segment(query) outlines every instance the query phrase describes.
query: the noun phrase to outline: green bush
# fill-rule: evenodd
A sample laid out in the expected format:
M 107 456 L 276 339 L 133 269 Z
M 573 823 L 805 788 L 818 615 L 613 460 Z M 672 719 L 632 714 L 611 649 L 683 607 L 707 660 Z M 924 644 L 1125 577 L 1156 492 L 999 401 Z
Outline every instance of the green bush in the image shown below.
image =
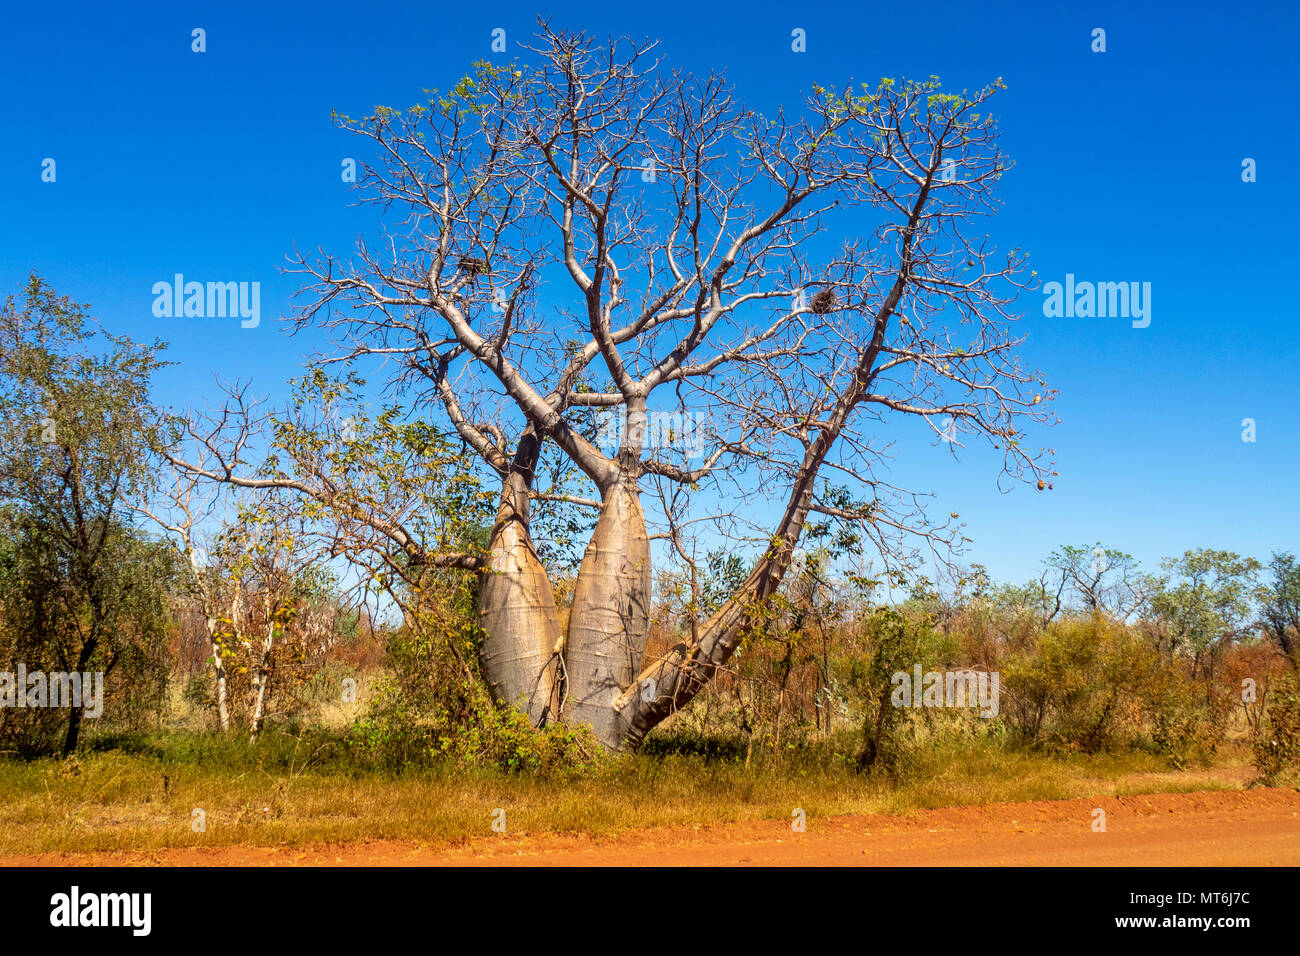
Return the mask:
M 1283 775 L 1300 767 L 1300 680 L 1294 670 L 1280 679 L 1271 691 L 1264 725 L 1256 735 L 1253 744 L 1254 765 L 1260 776 L 1260 782 L 1269 785 L 1276 784 Z
M 847 674 L 846 682 L 852 702 L 862 717 L 862 749 L 856 765 L 860 771 L 869 770 L 895 776 L 900 772 L 906 748 L 906 729 L 911 714 L 909 709 L 894 706 L 892 675 L 898 672 L 911 672 L 918 662 L 925 668 L 934 656 L 932 646 L 936 639 L 928 621 L 918 621 L 890 608 L 880 608 L 860 623 L 859 645 L 844 663 Z
M 1151 736 L 1155 750 L 1169 759 L 1174 768 L 1181 770 L 1194 764 L 1207 765 L 1223 735 L 1223 722 L 1206 706 L 1181 694 L 1162 697 L 1153 708 Z
M 594 760 L 598 747 L 587 731 L 552 725 L 539 729 L 533 728 L 524 713 L 493 702 L 476 670 L 477 644 L 481 637 L 474 611 L 473 580 L 448 576 L 445 587 L 425 598 L 425 604 L 387 644 L 385 661 L 389 675 L 378 680 L 366 714 L 352 726 L 347 740 L 363 759 L 396 770 L 408 765 L 438 763 L 486 767 L 510 773 L 547 773 L 583 766 Z
M 1131 743 L 1139 735 L 1145 715 L 1145 703 L 1151 698 L 1162 670 L 1156 650 L 1137 632 L 1098 615 L 1053 622 L 1031 646 L 1011 658 L 1004 667 L 1003 683 L 1007 696 L 1006 719 L 1022 741 L 1073 751 L 1096 752 L 1117 741 Z
M 404 693 L 400 682 L 387 678 L 379 682 L 367 714 L 353 725 L 348 735 L 349 745 L 366 761 L 391 769 L 438 763 L 491 768 L 502 772 L 544 774 L 591 764 L 598 748 L 587 732 L 555 724 L 539 729 L 532 727 L 526 715 L 512 708 L 491 703 L 476 685 L 466 685 L 458 692 L 450 691 L 420 706 Z

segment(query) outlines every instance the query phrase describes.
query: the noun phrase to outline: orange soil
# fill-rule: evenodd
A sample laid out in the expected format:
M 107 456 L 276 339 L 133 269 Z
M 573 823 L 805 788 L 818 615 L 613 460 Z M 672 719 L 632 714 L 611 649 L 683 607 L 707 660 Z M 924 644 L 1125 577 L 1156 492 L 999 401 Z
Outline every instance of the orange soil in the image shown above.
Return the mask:
M 0 858 L 0 865 L 350 866 L 505 865 L 944 865 L 1219 866 L 1300 865 L 1300 791 L 1289 789 L 1250 790 L 1092 798 L 928 810 L 900 816 L 876 815 L 808 819 L 806 832 L 794 833 L 789 822 L 772 821 L 636 830 L 598 839 L 580 835 L 516 834 L 472 838 L 460 846 L 424 846 L 414 842 L 380 841 L 306 847 L 223 846 L 88 854 L 54 853 Z M 1093 832 L 1093 808 L 1105 810 L 1106 832 Z

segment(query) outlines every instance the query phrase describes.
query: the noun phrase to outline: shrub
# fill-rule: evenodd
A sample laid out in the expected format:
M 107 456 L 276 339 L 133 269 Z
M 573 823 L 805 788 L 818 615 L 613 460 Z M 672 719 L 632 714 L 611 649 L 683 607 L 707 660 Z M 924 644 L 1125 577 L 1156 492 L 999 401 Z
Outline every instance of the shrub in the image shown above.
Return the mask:
M 1162 669 L 1156 651 L 1136 631 L 1097 615 L 1056 621 L 1043 632 L 1035 644 L 1010 659 L 1005 666 L 1004 685 L 1007 692 L 1007 718 L 1014 731 L 1026 742 L 1042 743 L 1068 750 L 1096 752 L 1118 738 L 1132 741 L 1141 729 L 1145 702 L 1150 699 Z
M 1271 785 L 1277 782 L 1286 772 L 1300 768 L 1300 680 L 1294 671 L 1279 680 L 1272 692 L 1264 723 L 1253 743 L 1254 764 L 1260 776 L 1260 782 Z
M 447 576 L 444 587 L 427 593 L 421 606 L 408 616 L 407 624 L 389 638 L 385 659 L 389 675 L 378 679 L 366 715 L 356 722 L 348 734 L 349 744 L 365 759 L 395 770 L 410 764 L 444 763 L 488 767 L 510 773 L 547 773 L 587 765 L 598 751 L 588 732 L 555 725 L 534 729 L 524 714 L 493 702 L 476 670 L 477 645 L 481 637 L 475 614 L 472 579 Z
M 892 696 L 892 675 L 898 672 L 910 672 L 917 663 L 924 663 L 933 656 L 927 653 L 927 643 L 933 643 L 934 636 L 927 622 L 910 619 L 894 609 L 880 608 L 860 623 L 859 646 L 847 662 L 847 685 L 854 704 L 862 716 L 862 750 L 857 762 L 858 771 L 872 770 L 894 775 L 899 773 L 905 747 L 904 732 L 910 711 L 893 705 Z
M 1194 688 L 1181 686 L 1171 691 L 1160 695 L 1151 703 L 1151 737 L 1155 750 L 1169 759 L 1174 767 L 1181 770 L 1195 763 L 1207 764 L 1223 736 L 1225 713 L 1196 696 Z

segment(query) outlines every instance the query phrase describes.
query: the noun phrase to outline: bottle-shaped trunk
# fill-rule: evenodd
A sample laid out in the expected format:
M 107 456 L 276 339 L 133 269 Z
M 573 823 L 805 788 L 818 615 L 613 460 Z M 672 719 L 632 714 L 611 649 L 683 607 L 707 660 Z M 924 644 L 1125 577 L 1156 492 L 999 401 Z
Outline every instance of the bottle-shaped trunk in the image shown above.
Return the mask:
M 488 561 L 482 572 L 479 595 L 480 624 L 484 633 L 480 649 L 480 661 L 485 679 L 497 700 L 519 707 L 536 727 L 557 716 L 558 708 L 558 664 L 562 637 L 551 584 L 535 550 L 529 532 L 528 484 L 523 473 L 513 470 L 504 483 L 502 499 L 490 541 Z
M 566 688 L 564 713 L 569 724 L 588 724 L 602 744 L 612 749 L 622 749 L 625 733 L 622 719 L 614 706 L 621 693 L 637 678 L 648 634 L 651 566 L 645 519 L 634 485 L 617 481 L 607 490 L 597 525 L 585 553 L 576 582 L 565 651 Z

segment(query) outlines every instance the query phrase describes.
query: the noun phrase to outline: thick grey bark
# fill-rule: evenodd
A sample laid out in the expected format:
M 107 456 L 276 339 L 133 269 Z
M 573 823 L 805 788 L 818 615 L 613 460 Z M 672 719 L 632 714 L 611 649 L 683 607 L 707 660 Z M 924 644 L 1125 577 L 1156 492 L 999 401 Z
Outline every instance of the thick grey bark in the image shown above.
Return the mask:
M 485 635 L 480 650 L 480 662 L 493 696 L 526 712 L 536 727 L 558 716 L 559 660 L 563 639 L 550 582 L 532 543 L 529 530 L 529 491 L 539 449 L 539 441 L 530 430 L 523 438 L 504 483 L 501 501 L 491 538 L 488 558 L 482 570 L 479 597 L 480 623 Z
M 597 524 L 585 553 L 576 583 L 565 652 L 566 686 L 565 715 L 570 724 L 587 724 L 605 747 L 617 750 L 623 747 L 626 729 L 614 704 L 639 671 L 648 634 L 650 589 L 650 551 L 644 515 L 633 478 L 608 487 Z

